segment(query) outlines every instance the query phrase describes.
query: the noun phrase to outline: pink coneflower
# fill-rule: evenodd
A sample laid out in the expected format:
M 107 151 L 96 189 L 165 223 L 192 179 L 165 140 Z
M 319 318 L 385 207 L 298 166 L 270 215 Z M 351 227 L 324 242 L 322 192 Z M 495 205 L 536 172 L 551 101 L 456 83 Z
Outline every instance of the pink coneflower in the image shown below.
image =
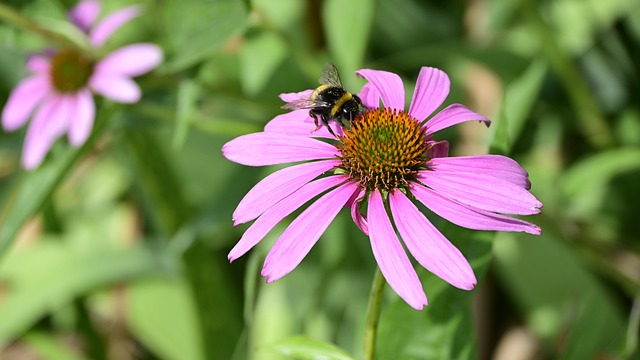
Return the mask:
M 33 169 L 39 166 L 57 138 L 66 133 L 71 144 L 75 146 L 81 146 L 90 135 L 95 116 L 95 107 L 92 92 L 96 92 L 116 102 L 127 103 L 137 102 L 141 96 L 140 87 L 130 78 L 146 73 L 158 65 L 162 59 L 162 51 L 157 45 L 139 43 L 123 47 L 99 59 L 74 49 L 62 49 L 31 56 L 28 60 L 26 66 L 31 76 L 20 82 L 11 94 L 2 112 L 2 123 L 5 130 L 13 131 L 23 126 L 33 114 L 24 142 L 22 158 L 23 168 Z M 100 2 L 93 0 L 83 0 L 69 14 L 69 19 L 81 30 L 86 33 L 92 47 L 99 49 L 117 29 L 139 14 L 139 8 L 135 6 L 122 9 L 107 16 L 100 22 L 96 23 L 97 16 L 100 10 Z
M 527 172 L 514 161 L 506 157 L 494 155 L 447 157 L 448 143 L 434 141 L 431 136 L 441 129 L 466 121 L 482 121 L 489 125 L 489 120 L 459 104 L 451 105 L 424 122 L 443 102 L 449 92 L 450 83 L 447 75 L 439 69 L 423 67 L 419 74 L 409 111 L 404 111 L 405 93 L 402 81 L 398 75 L 389 72 L 364 69 L 356 73 L 368 81 L 359 94 L 364 104 L 369 107 L 347 130 L 332 122 L 336 138 L 324 128 L 316 130 L 307 110 L 297 110 L 276 117 L 265 127 L 265 131 L 241 136 L 223 145 L 223 155 L 230 160 L 244 165 L 257 166 L 302 162 L 275 172 L 258 183 L 241 201 L 233 215 L 235 225 L 256 219 L 229 254 L 231 262 L 255 246 L 274 226 L 294 211 L 318 196 L 283 232 L 267 255 L 261 274 L 271 282 L 283 277 L 298 265 L 344 206 L 350 207 L 355 224 L 370 238 L 373 254 L 385 279 L 398 295 L 414 308 L 421 309 L 427 305 L 427 299 L 417 275 L 398 237 L 418 263 L 455 287 L 470 291 L 476 283 L 474 272 L 463 255 L 420 211 L 414 202 L 420 202 L 438 215 L 460 226 L 481 230 L 517 231 L 540 235 L 540 227 L 502 214 L 530 215 L 539 213 L 542 205 L 528 190 L 530 186 Z M 287 102 L 308 95 L 307 91 L 295 94 L 284 94 L 280 97 Z M 378 108 L 380 99 L 385 107 Z

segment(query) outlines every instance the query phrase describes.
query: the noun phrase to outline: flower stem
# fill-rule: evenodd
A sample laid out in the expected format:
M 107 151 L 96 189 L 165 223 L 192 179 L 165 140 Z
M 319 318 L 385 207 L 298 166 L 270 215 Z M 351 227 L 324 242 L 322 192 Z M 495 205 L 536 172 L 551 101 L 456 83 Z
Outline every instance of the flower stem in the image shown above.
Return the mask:
M 368 306 L 364 338 L 364 360 L 373 360 L 375 356 L 376 341 L 383 291 L 386 282 L 379 268 L 377 266 L 370 293 Z
M 20 12 L 9 6 L 0 3 L 0 19 L 19 28 L 38 33 L 49 41 L 53 43 L 64 47 L 71 48 L 93 55 L 88 47 L 82 42 L 86 42 L 79 30 L 72 26 L 67 26 L 64 28 L 65 34 L 56 32 L 40 23 L 34 21 L 27 17 L 23 16 Z

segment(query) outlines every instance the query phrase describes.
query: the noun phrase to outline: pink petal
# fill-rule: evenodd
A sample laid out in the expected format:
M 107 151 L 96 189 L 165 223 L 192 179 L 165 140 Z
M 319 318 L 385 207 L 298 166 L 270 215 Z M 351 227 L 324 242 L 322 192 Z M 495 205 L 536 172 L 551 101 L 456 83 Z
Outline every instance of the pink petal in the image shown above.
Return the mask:
M 306 90 L 299 92 L 287 93 L 283 93 L 279 95 L 280 99 L 287 103 L 293 101 L 304 98 L 309 98 L 314 91 L 315 90 Z
M 437 171 L 420 171 L 417 176 L 418 180 L 442 195 L 466 205 L 483 210 L 500 213 L 523 215 L 539 214 L 542 204 L 531 193 L 519 186 L 501 179 L 481 174 Z
M 252 220 L 259 216 L 266 210 L 278 203 L 281 200 L 294 192 L 307 183 L 323 173 L 340 165 L 340 161 L 334 160 L 329 161 L 321 161 L 301 164 L 285 168 L 273 173 L 266 177 L 253 187 L 244 197 L 240 202 L 233 214 L 234 225 L 241 224 Z
M 75 147 L 82 145 L 88 138 L 91 132 L 95 117 L 95 106 L 92 95 L 88 89 L 82 89 L 75 96 L 75 104 L 71 118 L 68 136 L 70 143 Z
M 384 205 L 380 192 L 376 189 L 370 194 L 368 209 L 369 228 L 371 244 L 373 253 L 383 275 L 393 290 L 412 307 L 419 310 L 428 304 L 427 299 L 416 272 L 398 239 L 387 214 Z
M 72 105 L 72 98 L 65 96 L 59 96 L 46 99 L 36 114 L 28 129 L 25 137 L 22 161 L 24 169 L 31 170 L 39 166 L 57 138 L 61 136 L 68 128 L 68 119 Z
M 108 55 L 96 65 L 96 71 L 117 76 L 132 77 L 140 75 L 150 71 L 162 62 L 163 56 L 162 51 L 157 45 L 143 43 L 139 43 L 126 46 L 115 51 Z
M 423 125 L 426 129 L 426 135 L 428 136 L 438 131 L 456 124 L 468 121 L 483 121 L 488 126 L 490 125 L 491 121 L 487 118 L 470 110 L 464 106 L 459 104 L 452 104 L 437 114 Z
M 243 255 L 252 248 L 259 242 L 281 221 L 287 216 L 304 204 L 321 193 L 331 188 L 335 187 L 348 180 L 348 176 L 338 175 L 319 179 L 306 184 L 289 196 L 285 198 L 264 212 L 245 232 L 242 237 L 236 245 L 230 252 L 228 256 L 229 261 L 233 261 Z
M 100 2 L 96 0 L 83 0 L 78 4 L 69 12 L 68 16 L 70 21 L 72 22 L 85 33 L 89 30 L 97 18 L 101 8 Z
M 94 46 L 98 47 L 102 46 L 115 31 L 128 22 L 140 14 L 141 10 L 141 6 L 130 6 L 112 13 L 104 18 L 101 22 L 96 25 L 90 33 L 91 42 Z
M 48 77 L 50 70 L 50 60 L 47 56 L 39 55 L 30 55 L 27 60 L 26 65 L 27 70 L 32 73 L 40 75 L 44 77 Z
M 117 102 L 124 103 L 134 103 L 140 100 L 141 96 L 141 91 L 137 84 L 134 81 L 127 77 L 109 74 L 102 72 L 95 72 L 91 78 L 89 84 L 92 89 L 105 97 Z
M 446 73 L 439 69 L 430 67 L 422 67 L 417 80 L 414 92 L 409 111 L 409 115 L 421 121 L 430 116 L 444 101 L 448 95 L 450 88 L 450 81 Z
M 430 159 L 439 158 L 443 158 L 448 157 L 449 151 L 449 145 L 448 141 L 428 141 L 428 148 L 426 156 Z
M 378 91 L 376 87 L 371 83 L 366 83 L 358 94 L 361 100 L 364 105 L 370 108 L 380 108 L 380 101 L 381 95 Z
M 11 93 L 3 110 L 2 117 L 2 123 L 5 130 L 9 131 L 13 131 L 21 127 L 26 123 L 37 104 L 42 101 L 45 96 L 50 92 L 50 86 L 47 78 L 43 76 L 37 75 L 21 81 Z
M 335 158 L 339 152 L 333 145 L 317 140 L 300 136 L 292 136 L 278 133 L 266 132 L 262 132 L 244 135 L 234 139 L 225 144 L 222 149 L 223 156 L 232 161 L 241 164 L 251 166 L 261 166 L 279 164 L 300 161 L 304 161 Z
M 503 231 L 524 232 L 536 235 L 541 234 L 541 229 L 535 225 L 519 219 L 516 219 L 467 206 L 439 194 L 435 191 L 420 185 L 416 185 L 411 188 L 411 193 L 421 202 L 437 215 L 459 226 L 476 230 L 490 230 Z
M 460 251 L 441 233 L 437 230 L 408 198 L 400 191 L 394 190 L 389 197 L 390 206 L 394 221 L 400 235 L 409 251 L 418 262 L 429 271 L 456 287 L 467 290 L 471 290 L 477 282 L 471 267 Z
M 358 76 L 363 77 L 372 84 L 380 95 L 383 103 L 385 107 L 400 110 L 404 110 L 405 98 L 405 92 L 403 83 L 400 77 L 396 74 L 390 72 L 384 71 L 365 69 L 363 69 L 356 72 Z
M 321 122 L 317 128 L 313 118 L 309 116 L 309 110 L 301 109 L 282 114 L 277 116 L 268 123 L 266 125 L 264 129 L 267 132 L 274 132 L 291 135 L 296 135 L 308 137 L 325 138 L 336 139 Z M 332 128 L 335 134 L 340 136 L 344 135 L 343 129 L 338 123 L 331 121 L 329 126 Z
M 368 225 L 367 218 L 360 212 L 359 208 L 360 200 L 365 196 L 366 192 L 365 190 L 361 189 L 361 192 L 355 193 L 353 197 L 347 202 L 347 206 L 351 209 L 351 213 L 353 220 L 356 225 L 365 235 L 369 235 Z
M 358 191 L 358 184 L 349 182 L 329 192 L 312 204 L 295 219 L 279 238 L 266 257 L 262 275 L 267 277 L 267 282 L 272 282 L 282 277 L 294 269 L 308 253 L 354 192 Z
M 456 172 L 463 172 L 491 176 L 505 180 L 526 189 L 530 189 L 531 184 L 528 178 L 528 172 L 515 161 L 508 157 L 497 155 L 482 155 L 478 156 L 445 157 L 443 158 L 431 159 L 427 164 L 428 168 L 435 171 Z

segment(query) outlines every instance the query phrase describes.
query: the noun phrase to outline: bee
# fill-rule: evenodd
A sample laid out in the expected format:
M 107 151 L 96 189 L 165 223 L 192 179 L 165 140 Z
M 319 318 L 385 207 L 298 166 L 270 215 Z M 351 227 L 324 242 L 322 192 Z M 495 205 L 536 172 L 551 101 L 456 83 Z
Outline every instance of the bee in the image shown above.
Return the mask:
M 316 130 L 320 127 L 319 122 L 325 125 L 331 134 L 335 136 L 335 134 L 329 125 L 329 121 L 332 120 L 342 125 L 344 119 L 350 123 L 360 114 L 360 108 L 366 109 L 361 100 L 357 95 L 352 94 L 343 88 L 337 68 L 332 64 L 327 64 L 324 69 L 319 79 L 320 86 L 316 88 L 308 98 L 302 98 L 287 103 L 281 108 L 289 110 L 310 109 L 309 114 L 315 119 Z

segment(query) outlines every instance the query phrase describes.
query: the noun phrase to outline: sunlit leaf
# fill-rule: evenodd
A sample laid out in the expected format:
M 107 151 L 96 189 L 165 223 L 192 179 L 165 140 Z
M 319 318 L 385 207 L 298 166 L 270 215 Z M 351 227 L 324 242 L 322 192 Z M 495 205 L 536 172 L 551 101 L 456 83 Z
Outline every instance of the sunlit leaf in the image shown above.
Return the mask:
M 286 338 L 270 346 L 270 350 L 274 351 L 290 359 L 309 360 L 351 360 L 355 359 L 343 350 L 331 344 L 299 336 L 294 337 Z

